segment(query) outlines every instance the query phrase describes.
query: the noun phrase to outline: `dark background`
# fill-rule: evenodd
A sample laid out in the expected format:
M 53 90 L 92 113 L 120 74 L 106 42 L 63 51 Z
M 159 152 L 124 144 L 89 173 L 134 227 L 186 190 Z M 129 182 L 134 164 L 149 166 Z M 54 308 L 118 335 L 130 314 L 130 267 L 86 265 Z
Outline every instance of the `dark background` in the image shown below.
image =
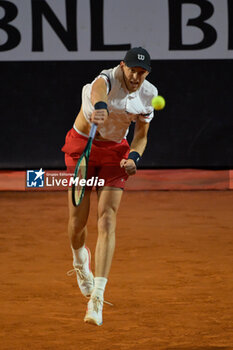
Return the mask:
M 166 108 L 159 112 L 155 112 L 155 117 L 151 123 L 147 147 L 140 164 L 140 168 L 233 168 L 233 139 L 232 84 L 233 60 L 162 60 L 152 62 L 152 71 L 148 78 L 158 89 L 160 94 L 166 98 Z M 0 168 L 5 169 L 35 169 L 39 168 L 56 169 L 65 167 L 63 154 L 60 149 L 63 145 L 66 133 L 72 126 L 80 107 L 82 85 L 92 81 L 101 70 L 113 67 L 120 61 L 55 61 L 49 62 L 41 61 L 39 62 L 0 62 L 0 118 L 1 124 Z M 132 129 L 128 138 L 132 138 Z

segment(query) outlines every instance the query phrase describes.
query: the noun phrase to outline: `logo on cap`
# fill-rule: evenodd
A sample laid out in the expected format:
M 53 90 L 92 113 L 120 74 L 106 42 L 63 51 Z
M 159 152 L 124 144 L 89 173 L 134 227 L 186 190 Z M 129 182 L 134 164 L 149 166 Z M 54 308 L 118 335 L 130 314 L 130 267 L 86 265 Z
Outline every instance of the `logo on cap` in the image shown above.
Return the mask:
M 144 60 L 145 58 L 145 56 L 141 54 L 138 54 L 138 60 Z

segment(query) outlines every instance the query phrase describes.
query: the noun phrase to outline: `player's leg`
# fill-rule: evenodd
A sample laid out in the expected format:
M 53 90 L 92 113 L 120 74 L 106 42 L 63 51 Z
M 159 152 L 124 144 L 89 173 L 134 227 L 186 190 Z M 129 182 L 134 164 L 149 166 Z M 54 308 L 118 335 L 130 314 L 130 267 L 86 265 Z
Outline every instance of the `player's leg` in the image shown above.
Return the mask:
M 103 277 L 108 278 L 109 273 L 115 248 L 115 240 L 116 218 L 123 192 L 123 190 L 118 188 L 110 187 L 105 187 L 98 192 L 98 236 L 95 255 L 95 273 L 96 277 Z
M 81 291 L 84 296 L 90 296 L 93 290 L 94 286 L 94 278 L 90 268 L 91 264 L 91 258 L 89 249 L 85 245 L 85 241 L 87 233 L 87 229 L 86 226 L 89 213 L 90 205 L 90 200 L 91 190 L 86 191 L 83 199 L 81 203 L 78 207 L 74 207 L 72 201 L 72 192 L 70 189 L 68 193 L 69 221 L 68 222 L 68 232 L 70 239 L 73 256 L 73 264 L 74 270 L 69 271 L 69 274 L 76 270 L 77 277 L 77 281 Z
M 70 188 L 68 191 L 68 208 L 69 212 L 68 231 L 69 236 L 71 244 L 71 247 L 76 250 L 82 247 L 85 243 L 87 232 L 86 226 L 88 218 L 90 206 L 90 197 L 91 191 L 86 191 L 83 199 L 81 203 L 78 207 L 75 207 L 72 202 L 72 192 Z
M 95 255 L 95 271 L 96 275 L 95 280 L 95 286 L 88 304 L 87 312 L 84 321 L 90 323 L 98 325 L 102 325 L 102 311 L 103 307 L 104 293 L 110 269 L 115 248 L 115 240 L 116 218 L 117 213 L 123 192 L 121 189 L 110 187 L 105 187 L 98 192 L 98 236 Z

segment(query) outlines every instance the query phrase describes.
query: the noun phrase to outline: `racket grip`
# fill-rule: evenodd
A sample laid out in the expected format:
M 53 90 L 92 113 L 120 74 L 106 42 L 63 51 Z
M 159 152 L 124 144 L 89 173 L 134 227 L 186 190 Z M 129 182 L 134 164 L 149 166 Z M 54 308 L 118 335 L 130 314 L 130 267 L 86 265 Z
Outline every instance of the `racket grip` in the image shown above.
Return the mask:
M 89 135 L 90 138 L 94 139 L 96 133 L 97 127 L 97 125 L 93 123 L 92 122 L 91 129 Z

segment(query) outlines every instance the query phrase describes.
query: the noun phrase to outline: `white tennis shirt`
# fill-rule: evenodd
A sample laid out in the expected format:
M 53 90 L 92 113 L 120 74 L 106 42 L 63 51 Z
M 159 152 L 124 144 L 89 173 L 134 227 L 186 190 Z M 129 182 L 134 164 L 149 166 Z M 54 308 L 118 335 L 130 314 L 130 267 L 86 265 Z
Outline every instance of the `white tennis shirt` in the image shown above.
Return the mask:
M 154 115 L 154 110 L 151 105 L 151 101 L 153 97 L 158 95 L 158 91 L 156 87 L 146 80 L 142 84 L 136 92 L 129 93 L 125 86 L 123 75 L 120 65 L 112 69 L 103 70 L 97 78 L 90 84 L 84 85 L 82 92 L 82 106 L 84 115 L 87 121 L 91 124 L 90 119 L 94 108 L 91 102 L 91 92 L 92 86 L 96 79 L 102 77 L 105 81 L 107 86 L 109 115 L 104 125 L 98 127 L 98 131 L 102 137 L 110 141 L 119 142 L 127 135 L 129 126 L 132 121 L 136 122 L 138 118 L 142 121 L 149 123 L 152 119 Z

